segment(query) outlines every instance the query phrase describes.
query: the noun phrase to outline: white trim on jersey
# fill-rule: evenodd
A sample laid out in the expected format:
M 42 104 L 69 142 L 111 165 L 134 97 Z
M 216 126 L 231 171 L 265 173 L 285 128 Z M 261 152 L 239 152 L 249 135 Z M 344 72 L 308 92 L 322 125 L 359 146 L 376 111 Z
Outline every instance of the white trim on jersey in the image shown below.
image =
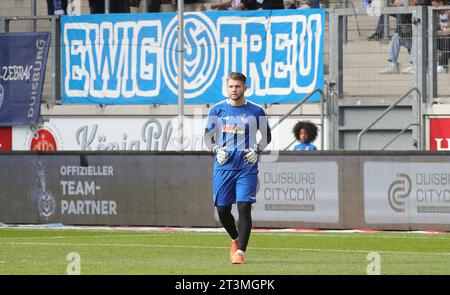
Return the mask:
M 216 106 L 223 103 L 223 102 L 227 101 L 228 104 L 228 99 L 224 99 L 224 100 L 218 102 L 210 107 L 210 109 L 211 109 Z
M 260 105 L 253 102 L 249 100 L 246 100 L 253 105 L 254 105 L 260 108 L 264 111 L 264 108 Z

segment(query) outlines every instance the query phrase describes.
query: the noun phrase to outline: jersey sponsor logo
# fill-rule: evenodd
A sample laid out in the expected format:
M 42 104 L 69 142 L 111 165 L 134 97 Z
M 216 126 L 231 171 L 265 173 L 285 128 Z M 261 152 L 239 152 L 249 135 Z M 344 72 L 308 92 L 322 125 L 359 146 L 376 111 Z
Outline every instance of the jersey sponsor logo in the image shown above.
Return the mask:
M 227 133 L 244 134 L 245 132 L 245 126 L 228 125 L 224 124 L 222 126 L 222 132 Z

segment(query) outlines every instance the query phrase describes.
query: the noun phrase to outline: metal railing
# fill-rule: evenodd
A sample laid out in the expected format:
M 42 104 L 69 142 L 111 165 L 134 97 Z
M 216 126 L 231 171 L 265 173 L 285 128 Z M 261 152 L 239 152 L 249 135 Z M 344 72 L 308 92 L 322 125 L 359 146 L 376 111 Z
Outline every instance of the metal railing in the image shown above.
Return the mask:
M 313 95 L 318 92 L 319 92 L 321 97 L 320 102 L 320 118 L 321 122 L 320 125 L 322 129 L 321 132 L 321 145 L 322 151 L 324 148 L 324 93 L 321 89 L 317 88 L 316 88 L 292 108 L 281 118 L 280 118 L 278 122 L 271 126 L 272 131 L 287 118 L 299 107 L 309 99 Z M 292 145 L 292 143 L 288 146 Z
M 358 134 L 357 139 L 358 150 L 361 150 L 361 141 L 362 135 L 366 133 L 368 131 L 377 123 L 388 113 L 396 106 L 405 98 L 411 93 L 414 91 L 419 95 L 418 101 L 421 101 L 421 95 L 420 91 L 417 87 L 413 87 L 401 97 L 387 108 L 384 112 L 373 121 L 369 126 L 364 129 Z M 422 123 L 420 119 L 418 125 L 421 125 Z
M 386 150 L 384 149 L 391 144 L 393 142 L 405 132 L 410 128 L 408 127 L 414 126 L 418 126 L 419 128 L 420 124 L 416 123 L 411 123 L 409 124 L 403 129 L 392 139 L 384 146 L 380 149 L 382 150 Z

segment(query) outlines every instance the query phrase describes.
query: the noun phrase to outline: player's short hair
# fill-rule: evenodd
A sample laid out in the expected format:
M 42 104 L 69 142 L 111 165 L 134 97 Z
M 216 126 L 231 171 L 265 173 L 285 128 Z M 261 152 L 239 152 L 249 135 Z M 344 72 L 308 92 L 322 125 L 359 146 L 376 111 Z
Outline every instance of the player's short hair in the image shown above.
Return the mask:
M 243 74 L 239 72 L 232 72 L 228 77 L 227 81 L 231 79 L 231 80 L 235 80 L 242 81 L 245 85 L 246 81 L 246 76 Z
M 305 130 L 308 136 L 309 141 L 312 142 L 316 139 L 318 132 L 318 127 L 313 123 L 309 121 L 298 121 L 295 125 L 292 131 L 293 131 L 295 138 L 300 142 L 300 138 L 299 134 L 301 129 Z

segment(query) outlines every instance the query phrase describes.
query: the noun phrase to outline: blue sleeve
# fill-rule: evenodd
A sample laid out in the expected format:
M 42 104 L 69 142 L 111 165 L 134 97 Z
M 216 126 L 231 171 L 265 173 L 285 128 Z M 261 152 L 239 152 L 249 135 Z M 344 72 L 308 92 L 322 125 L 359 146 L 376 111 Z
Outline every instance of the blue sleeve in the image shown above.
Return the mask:
M 261 109 L 257 121 L 259 131 L 260 130 L 262 138 L 261 139 L 260 143 L 262 146 L 261 148 L 263 149 L 271 142 L 272 138 L 271 130 L 267 116 L 263 109 Z M 260 122 L 261 124 L 263 126 L 260 126 Z
M 209 113 L 208 116 L 205 128 L 205 134 L 207 133 L 215 130 L 217 123 L 217 118 L 216 109 L 214 108 L 212 108 Z

